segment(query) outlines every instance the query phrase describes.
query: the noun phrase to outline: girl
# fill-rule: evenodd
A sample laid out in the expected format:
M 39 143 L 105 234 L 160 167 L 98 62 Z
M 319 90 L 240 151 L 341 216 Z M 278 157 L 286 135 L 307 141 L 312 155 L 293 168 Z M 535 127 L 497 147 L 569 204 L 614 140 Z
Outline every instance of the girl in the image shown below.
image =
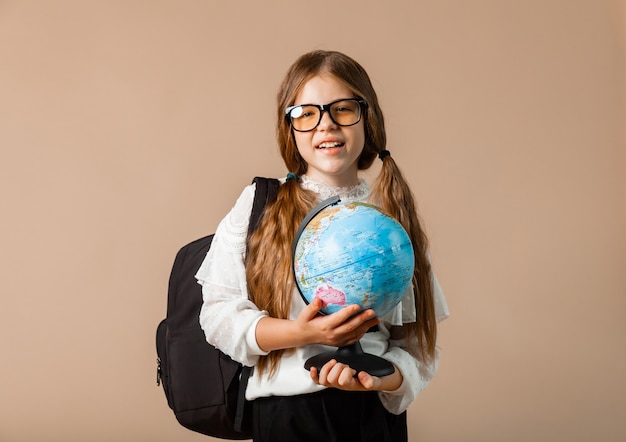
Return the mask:
M 245 188 L 234 207 L 218 226 L 213 245 L 196 276 L 203 288 L 203 305 L 199 319 L 208 342 L 243 364 L 256 367 L 246 390 L 246 398 L 253 401 L 254 441 L 407 441 L 406 409 L 434 375 L 438 362 L 436 343 L 437 322 L 448 315 L 446 303 L 427 256 L 427 240 L 420 225 L 411 191 L 386 147 L 386 137 L 382 112 L 368 75 L 356 61 L 339 52 L 315 51 L 300 57 L 287 72 L 278 94 L 277 136 L 281 155 L 290 173 L 281 183 L 276 201 L 267 206 L 259 227 L 247 242 L 246 237 L 254 193 L 254 184 Z M 397 219 L 408 232 L 414 245 L 415 263 L 413 286 L 396 309 L 382 318 L 377 318 L 372 310 L 361 311 L 357 305 L 347 306 L 337 313 L 324 316 L 317 314 L 322 305 L 318 299 L 306 306 L 294 285 L 291 266 L 291 251 L 297 228 L 308 212 L 319 202 L 337 194 L 343 202 L 367 201 L 380 207 Z M 391 362 L 396 370 L 393 374 L 378 378 L 332 360 L 319 369 L 304 370 L 304 363 L 310 357 L 335 347 L 351 344 L 359 341 L 366 352 L 380 356 Z M 382 162 L 382 169 L 371 191 L 357 171 L 369 168 L 378 157 Z

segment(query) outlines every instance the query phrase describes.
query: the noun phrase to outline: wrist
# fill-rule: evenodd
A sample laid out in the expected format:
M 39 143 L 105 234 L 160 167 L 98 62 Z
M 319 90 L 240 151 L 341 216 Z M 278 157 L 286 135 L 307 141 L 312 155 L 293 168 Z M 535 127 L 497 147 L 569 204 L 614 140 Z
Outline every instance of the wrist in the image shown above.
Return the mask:
M 318 343 L 317 339 L 313 331 L 310 327 L 307 327 L 307 323 L 303 324 L 297 320 L 289 320 L 288 333 L 293 337 L 294 343 L 294 347 L 301 347 Z
M 379 390 L 387 392 L 393 392 L 399 389 L 402 385 L 404 380 L 403 376 L 396 365 L 394 363 L 394 373 L 388 375 L 381 378 L 381 385 L 379 386 Z
M 263 350 L 267 352 L 275 350 L 299 347 L 309 344 L 314 343 L 315 339 L 314 335 L 301 326 L 296 320 L 282 319 L 274 318 L 267 316 L 258 321 L 255 330 L 255 335 L 258 346 Z

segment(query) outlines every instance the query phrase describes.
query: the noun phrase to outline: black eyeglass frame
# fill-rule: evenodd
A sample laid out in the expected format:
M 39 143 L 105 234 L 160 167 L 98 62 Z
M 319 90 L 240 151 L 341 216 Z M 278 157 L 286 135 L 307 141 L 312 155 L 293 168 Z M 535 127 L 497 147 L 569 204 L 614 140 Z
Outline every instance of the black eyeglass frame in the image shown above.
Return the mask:
M 339 99 L 327 104 L 322 105 L 314 104 L 302 104 L 290 106 L 285 110 L 285 117 L 289 122 L 292 129 L 299 132 L 308 132 L 317 128 L 321 121 L 324 112 L 328 112 L 329 116 L 334 123 L 342 127 L 349 127 L 358 124 L 361 120 L 367 105 L 366 101 L 363 99 L 358 97 L 356 98 L 345 98 Z M 334 119 L 330 110 L 331 106 L 341 101 L 356 101 L 359 105 L 360 112 L 358 120 L 356 122 L 349 124 L 340 124 Z M 312 106 L 317 108 L 320 110 L 318 122 L 310 129 L 306 130 L 299 130 L 294 127 L 291 115 L 291 111 L 299 107 L 303 107 L 304 106 Z

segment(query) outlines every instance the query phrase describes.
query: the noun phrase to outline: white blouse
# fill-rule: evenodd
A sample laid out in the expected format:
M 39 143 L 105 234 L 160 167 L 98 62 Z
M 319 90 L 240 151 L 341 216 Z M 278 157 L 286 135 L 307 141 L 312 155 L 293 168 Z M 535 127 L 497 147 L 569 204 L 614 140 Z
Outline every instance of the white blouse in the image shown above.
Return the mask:
M 268 354 L 256 343 L 255 328 L 259 320 L 268 315 L 248 299 L 244 262 L 248 225 L 256 186 L 252 184 L 245 188 L 232 209 L 219 224 L 211 248 L 195 277 L 202 286 L 203 304 L 200 314 L 200 324 L 205 333 L 208 342 L 242 364 L 249 366 L 255 365 L 260 356 Z M 378 331 L 366 333 L 360 341 L 364 351 L 384 358 L 395 364 L 405 378 L 400 388 L 392 392 L 378 392 L 382 403 L 392 413 L 399 414 L 407 409 L 419 392 L 425 388 L 437 370 L 439 356 L 437 351 L 433 362 L 428 364 L 404 350 L 405 341 L 391 341 L 389 331 L 391 326 L 416 321 L 413 293 L 409 290 L 400 304 L 383 318 Z M 260 374 L 255 370 L 248 384 L 246 396 L 249 400 L 269 396 L 289 396 L 314 392 L 326 388 L 314 383 L 304 365 L 305 361 L 312 356 L 333 348 L 322 345 L 310 345 L 297 348 L 292 352 L 282 357 L 277 372 L 270 378 L 267 373 Z M 365 202 L 370 194 L 367 184 L 362 179 L 359 185 L 347 188 L 338 188 L 314 182 L 306 176 L 301 176 L 299 185 L 316 193 L 320 202 L 337 194 L 343 202 Z M 438 281 L 433 272 L 432 277 L 437 322 L 445 319 L 449 314 L 446 302 Z M 290 319 L 295 319 L 306 305 L 296 288 L 292 297 Z

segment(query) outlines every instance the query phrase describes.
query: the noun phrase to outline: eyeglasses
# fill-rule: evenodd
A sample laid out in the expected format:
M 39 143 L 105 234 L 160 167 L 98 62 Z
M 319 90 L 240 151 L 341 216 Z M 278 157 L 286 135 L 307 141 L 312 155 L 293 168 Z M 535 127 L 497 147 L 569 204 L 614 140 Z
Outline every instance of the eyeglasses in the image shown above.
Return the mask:
M 325 105 L 307 104 L 291 106 L 286 109 L 285 114 L 293 129 L 300 132 L 306 132 L 315 129 L 321 121 L 323 112 L 327 112 L 334 123 L 340 126 L 351 126 L 356 124 L 361 120 L 362 110 L 366 104 L 364 100 L 359 98 L 352 98 L 350 99 L 340 99 Z

